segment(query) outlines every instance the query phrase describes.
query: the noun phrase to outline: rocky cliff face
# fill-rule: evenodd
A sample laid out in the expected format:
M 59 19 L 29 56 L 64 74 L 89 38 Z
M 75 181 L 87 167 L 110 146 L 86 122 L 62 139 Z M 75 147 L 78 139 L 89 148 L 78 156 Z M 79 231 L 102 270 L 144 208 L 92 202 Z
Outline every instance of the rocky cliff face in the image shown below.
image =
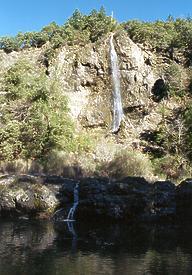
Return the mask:
M 71 47 L 67 46 L 62 48 L 50 69 L 52 78 L 55 74 L 61 79 L 63 90 L 68 96 L 72 116 L 84 127 L 104 127 L 106 131 L 110 131 L 112 116 L 112 88 L 109 46 L 109 36 L 104 39 L 96 44 L 90 44 L 83 47 Z M 147 114 L 145 114 L 145 108 L 147 109 L 151 102 L 151 91 L 155 81 L 161 76 L 155 66 L 156 58 L 150 51 L 143 50 L 129 39 L 125 34 L 115 36 L 114 41 L 119 60 L 119 64 L 121 81 L 121 90 L 126 123 L 131 119 L 131 111 L 136 110 L 137 120 L 143 119 Z
M 192 194 L 192 183 L 191 179 L 184 180 L 180 185 L 176 186 L 170 181 L 158 181 L 153 184 L 149 183 L 143 177 L 128 177 L 115 182 L 109 182 L 107 178 L 84 178 L 79 181 L 78 198 L 78 204 L 74 215 L 77 220 L 86 221 L 96 221 L 100 222 L 109 220 L 112 221 L 122 221 L 127 223 L 138 222 L 161 222 L 190 221 L 192 210 L 191 202 Z M 77 181 L 58 176 L 38 177 L 27 175 L 22 175 L 18 176 L 4 176 L 0 178 L 0 217 L 15 216 L 21 217 L 26 219 L 31 217 L 50 218 L 56 221 L 62 221 L 67 218 L 69 210 L 73 205 L 74 199 L 74 188 Z
M 71 114 L 74 119 L 80 126 L 88 128 L 97 128 L 101 127 L 106 129 L 106 133 L 110 131 L 112 120 L 112 91 L 111 70 L 109 48 L 110 35 L 97 42 L 88 44 L 84 46 L 64 46 L 57 52 L 56 57 L 49 65 L 48 69 L 50 78 L 58 78 L 62 85 L 62 92 L 68 96 Z M 152 108 L 153 102 L 151 99 L 151 91 L 154 84 L 157 79 L 161 78 L 161 73 L 156 65 L 156 56 L 150 50 L 144 49 L 136 45 L 126 34 L 122 33 L 114 35 L 114 44 L 118 55 L 121 81 L 121 89 L 126 126 L 129 126 L 127 130 L 132 132 L 134 127 L 132 120 L 135 119 L 141 127 L 148 127 L 143 125 L 143 119 L 153 122 Z M 0 52 L 0 59 L 1 73 L 6 70 L 18 60 L 23 58 L 28 60 L 39 66 L 44 51 L 45 47 L 40 49 L 24 50 L 18 53 L 14 52 L 7 54 Z
M 154 92 L 165 85 L 165 70 L 172 62 L 168 56 L 155 53 L 146 45 L 135 44 L 124 32 L 116 32 L 113 41 L 118 58 L 120 74 L 121 92 L 124 115 L 124 119 L 118 133 L 112 134 L 111 130 L 113 117 L 113 91 L 111 75 L 110 48 L 110 33 L 95 43 L 91 43 L 84 45 L 64 45 L 56 51 L 53 59 L 45 61 L 45 52 L 48 46 L 47 44 L 40 48 L 6 54 L 0 50 L 0 78 L 7 69 L 20 59 L 26 59 L 34 64 L 34 66 L 43 66 L 48 78 L 57 80 L 61 85 L 61 92 L 67 96 L 71 116 L 73 119 L 78 130 L 83 130 L 90 134 L 96 145 L 96 149 L 94 153 L 99 158 L 104 155 L 108 145 L 112 146 L 110 149 L 113 155 L 122 148 L 127 147 L 131 147 L 136 148 L 140 151 L 148 152 L 147 146 L 152 144 L 150 139 L 144 135 L 147 133 L 153 133 L 164 118 L 163 110 L 167 109 L 171 117 L 174 112 L 178 109 L 180 102 L 173 99 L 170 100 L 165 96 L 157 100 L 154 96 Z M 182 60 L 178 59 L 176 64 L 184 69 L 182 65 Z

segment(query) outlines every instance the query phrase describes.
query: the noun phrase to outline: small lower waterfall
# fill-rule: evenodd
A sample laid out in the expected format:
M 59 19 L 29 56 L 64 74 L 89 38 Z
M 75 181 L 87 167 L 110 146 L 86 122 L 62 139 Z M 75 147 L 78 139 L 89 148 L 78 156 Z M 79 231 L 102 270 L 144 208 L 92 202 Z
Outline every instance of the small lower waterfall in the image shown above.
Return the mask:
M 118 131 L 122 120 L 123 118 L 123 112 L 121 96 L 120 81 L 120 76 L 119 72 L 118 59 L 113 42 L 113 34 L 111 35 L 110 44 L 110 55 L 111 61 L 112 75 L 113 93 L 113 117 L 112 132 L 114 133 Z
M 77 207 L 79 203 L 79 182 L 77 182 L 74 188 L 74 193 L 73 191 L 74 196 L 74 200 L 73 205 L 70 209 L 66 220 L 64 221 L 74 221 L 74 214 Z
M 70 232 L 72 233 L 73 226 L 71 230 L 70 230 L 71 226 L 70 223 L 74 221 L 74 214 L 77 207 L 79 203 L 79 183 L 78 181 L 75 185 L 73 193 L 74 199 L 73 205 L 70 209 L 68 213 L 67 218 L 64 218 L 65 214 L 65 209 L 63 207 L 59 209 L 53 214 L 52 219 L 56 221 L 62 221 L 67 222 L 68 226 Z

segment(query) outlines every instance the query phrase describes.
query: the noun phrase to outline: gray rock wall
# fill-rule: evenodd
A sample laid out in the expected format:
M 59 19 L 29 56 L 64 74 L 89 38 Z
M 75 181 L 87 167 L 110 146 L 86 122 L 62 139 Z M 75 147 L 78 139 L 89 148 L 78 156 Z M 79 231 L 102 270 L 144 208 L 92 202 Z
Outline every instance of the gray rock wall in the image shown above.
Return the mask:
M 107 178 L 85 178 L 80 180 L 79 187 L 79 203 L 75 215 L 75 219 L 83 221 L 96 221 L 101 222 L 106 220 L 115 221 L 122 221 L 127 223 L 140 222 L 173 222 L 177 221 L 190 220 L 192 216 L 192 190 L 191 179 L 184 180 L 180 185 L 176 186 L 170 181 L 164 181 L 152 183 L 148 183 L 144 178 L 138 177 L 128 177 L 116 182 L 110 183 Z M 56 176 L 42 177 L 37 177 L 26 175 L 20 176 L 4 176 L 0 178 L 0 215 L 4 217 L 10 216 L 16 216 L 52 218 L 56 221 L 65 220 L 69 210 L 73 204 L 73 190 L 76 184 L 75 180 L 68 179 Z

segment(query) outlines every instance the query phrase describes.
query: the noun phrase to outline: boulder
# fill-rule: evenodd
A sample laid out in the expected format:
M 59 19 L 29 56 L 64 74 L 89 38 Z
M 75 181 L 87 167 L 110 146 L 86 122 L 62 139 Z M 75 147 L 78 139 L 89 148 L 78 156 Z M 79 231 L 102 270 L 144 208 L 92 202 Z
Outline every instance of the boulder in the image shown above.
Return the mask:
M 176 197 L 177 211 L 177 215 L 178 219 L 183 220 L 191 220 L 192 216 L 192 179 L 190 178 L 188 178 L 180 183 L 177 187 L 176 190 Z
M 147 220 L 152 221 L 171 221 L 175 218 L 176 212 L 176 202 L 175 198 L 176 190 L 175 184 L 169 181 L 158 181 L 153 184 L 152 183 L 152 188 L 148 198 L 148 206 L 145 213 L 143 217 Z
M 9 178 L 5 178 L 0 180 L 0 212 L 1 216 L 16 215 L 21 215 L 25 214 L 32 215 L 36 215 L 41 212 L 45 212 L 49 214 L 53 213 L 58 204 L 58 200 L 56 197 L 55 193 L 46 186 L 41 183 L 41 179 L 38 183 L 38 177 L 33 177 L 24 175 L 22 176 L 13 176 Z
M 127 177 L 123 179 L 111 182 L 106 178 L 98 178 L 88 177 L 79 180 L 79 202 L 74 215 L 75 220 L 100 222 L 107 221 L 122 221 L 127 223 L 144 222 L 173 222 L 177 220 L 190 220 L 192 217 L 192 179 L 186 179 L 177 186 L 173 183 L 169 181 L 158 181 L 154 183 L 150 183 L 141 177 Z M 52 217 L 56 220 L 63 220 L 67 218 L 67 215 L 74 202 L 74 188 L 78 181 L 61 177 L 49 176 L 51 177 L 38 177 L 25 175 L 19 176 L 4 176 L 0 177 L 0 216 L 18 215 L 46 217 Z

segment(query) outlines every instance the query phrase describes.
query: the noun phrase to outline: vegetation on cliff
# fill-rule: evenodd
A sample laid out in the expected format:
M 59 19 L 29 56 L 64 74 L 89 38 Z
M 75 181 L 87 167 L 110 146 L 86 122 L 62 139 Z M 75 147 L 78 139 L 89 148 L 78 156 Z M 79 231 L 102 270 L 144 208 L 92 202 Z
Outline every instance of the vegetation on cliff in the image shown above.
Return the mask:
M 143 22 L 134 20 L 119 24 L 101 8 L 99 11 L 94 10 L 87 16 L 76 10 L 63 26 L 59 26 L 54 22 L 43 28 L 40 32 L 20 33 L 14 37 L 0 37 L 0 49 L 8 54 L 14 51 L 18 53 L 29 52 L 35 48 L 42 49 L 41 58 L 34 64 L 26 60 L 24 56 L 1 74 L 0 115 L 0 160 L 6 162 L 20 159 L 29 160 L 37 160 L 43 162 L 48 171 L 56 171 L 55 167 L 60 167 L 63 162 L 63 158 L 70 159 L 70 152 L 77 154 L 85 150 L 89 153 L 84 160 L 83 166 L 87 174 L 94 173 L 110 176 L 143 175 L 155 173 L 160 174 L 164 173 L 168 177 L 175 178 L 180 177 L 183 172 L 190 171 L 192 156 L 192 97 L 192 22 L 191 18 L 183 19 L 174 19 L 170 16 L 167 21 Z M 158 113 L 162 120 L 157 124 L 155 130 L 142 133 L 140 137 L 140 150 L 136 153 L 126 149 L 118 154 L 114 154 L 110 159 L 95 160 L 93 156 L 95 152 L 92 147 L 88 134 L 78 133 L 76 127 L 69 114 L 67 98 L 62 91 L 60 80 L 56 74 L 50 77 L 49 73 L 50 60 L 59 52 L 59 48 L 65 45 L 72 48 L 88 45 L 96 45 L 110 33 L 115 31 L 117 36 L 122 34 L 130 37 L 134 42 L 139 44 L 141 49 L 145 48 L 166 64 L 161 64 L 161 77 L 155 82 L 151 92 L 151 99 L 153 106 L 159 106 Z M 101 68 L 88 63 L 83 63 L 84 70 L 92 70 L 96 68 L 98 77 L 102 78 Z M 80 61 L 75 58 L 73 71 L 77 71 Z M 84 86 L 91 86 L 93 82 L 85 82 Z M 148 65 L 152 61 L 148 60 Z
M 14 37 L 2 37 L 0 40 L 0 49 L 4 49 L 6 53 L 7 52 L 15 51 L 19 51 L 25 48 L 36 47 L 42 47 L 45 43 L 49 42 L 54 49 L 60 46 L 65 43 L 73 44 L 93 42 L 97 41 L 100 37 L 114 30 L 116 25 L 116 21 L 109 16 L 106 15 L 104 8 L 102 8 L 98 11 L 94 10 L 88 15 L 83 15 L 80 11 L 76 10 L 71 17 L 67 21 L 65 24 L 60 26 L 53 22 L 46 26 L 42 28 L 41 32 L 36 32 L 18 33 L 18 35 Z
M 66 152 L 72 152 L 84 150 L 89 147 L 89 142 L 83 134 L 79 135 L 77 134 L 72 121 L 69 115 L 68 110 L 67 97 L 61 93 L 59 82 L 58 78 L 49 79 L 46 75 L 44 69 L 40 67 L 36 67 L 31 63 L 23 59 L 21 59 L 10 68 L 4 75 L 2 83 L 2 87 L 3 93 L 0 97 L 0 127 L 0 160 L 7 161 L 19 159 L 45 160 L 53 150 L 63 150 Z
M 0 110 L 1 114 L 0 123 L 1 127 L 0 132 L 0 160 L 11 160 L 20 158 L 31 159 L 41 158 L 54 148 L 64 148 L 69 151 L 71 143 L 70 141 L 73 135 L 73 125 L 67 113 L 68 111 L 66 97 L 61 94 L 56 80 L 49 81 L 42 68 L 37 69 L 29 63 L 24 60 L 21 60 L 14 65 L 5 73 L 3 81 L 3 94 L 0 98 Z
M 38 32 L 19 33 L 14 37 L 4 37 L 0 38 L 0 49 L 4 49 L 6 52 L 19 51 L 25 48 L 36 47 L 42 47 L 45 43 L 49 42 L 53 48 L 57 48 L 65 43 L 73 44 L 95 42 L 104 35 L 117 29 L 124 29 L 135 43 L 148 43 L 157 51 L 168 50 L 171 56 L 173 49 L 183 49 L 190 62 L 191 62 L 192 56 L 191 47 L 192 49 L 192 20 L 190 17 L 185 19 L 179 18 L 175 19 L 169 15 L 167 21 L 158 20 L 154 22 L 145 22 L 137 20 L 133 20 L 123 23 L 119 23 L 114 19 L 106 14 L 105 9 L 102 7 L 99 11 L 93 10 L 87 15 L 82 14 L 79 10 L 75 10 L 72 16 L 62 25 L 58 25 L 54 22 L 42 28 L 42 30 Z

